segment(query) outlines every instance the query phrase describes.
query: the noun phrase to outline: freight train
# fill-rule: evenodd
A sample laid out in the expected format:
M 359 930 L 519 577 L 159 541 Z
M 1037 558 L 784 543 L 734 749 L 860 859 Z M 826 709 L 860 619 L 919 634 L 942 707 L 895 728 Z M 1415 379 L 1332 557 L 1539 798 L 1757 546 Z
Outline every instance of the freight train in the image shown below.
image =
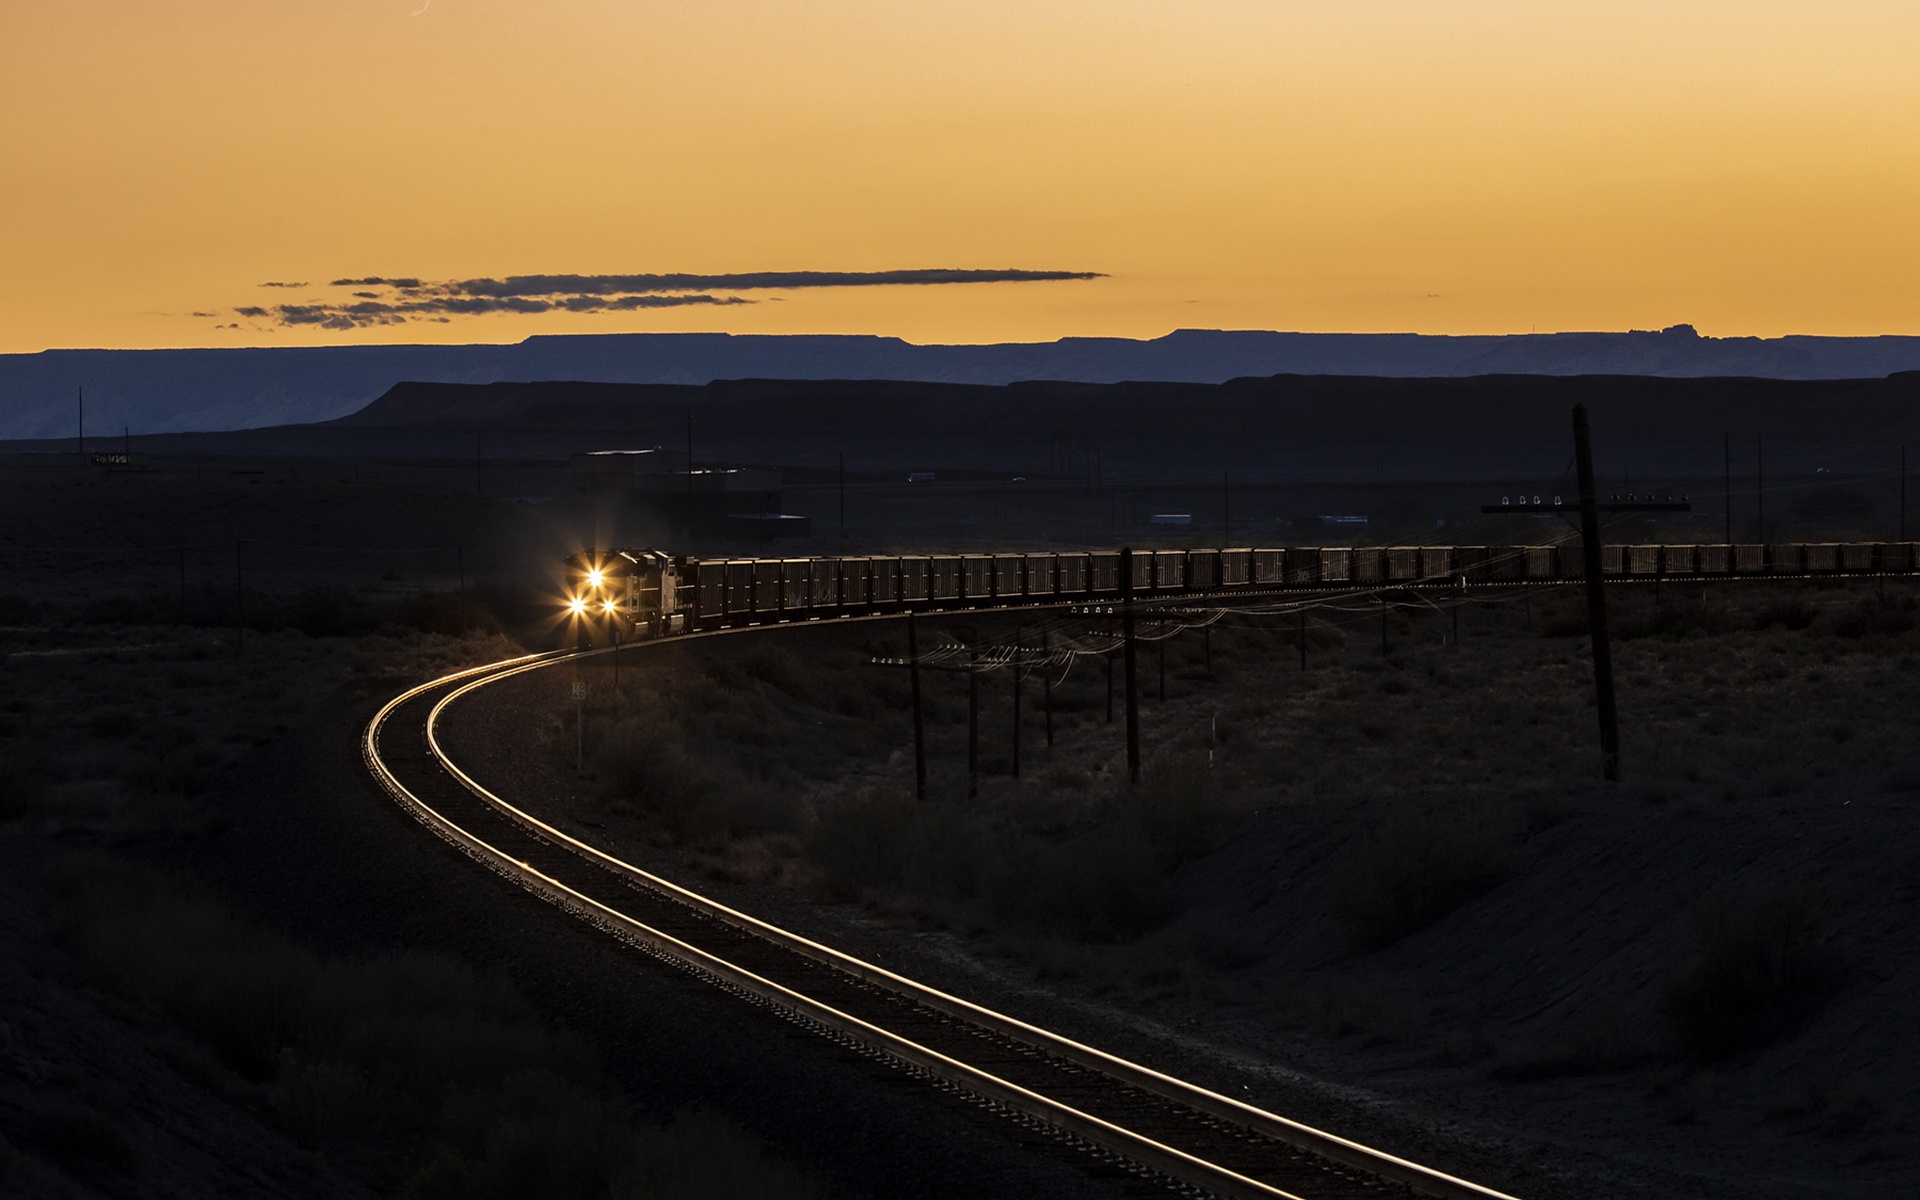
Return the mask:
M 759 624 L 860 615 L 1116 601 L 1124 597 L 1225 596 L 1283 591 L 1573 582 L 1585 578 L 1581 547 L 1575 542 L 1548 545 L 1253 548 L 845 557 L 739 558 L 676 557 L 654 549 L 587 550 L 568 557 L 568 604 L 583 637 L 601 626 L 625 639 Z M 1602 546 L 1602 572 L 1624 580 L 1914 574 L 1920 567 L 1920 542 L 1883 543 L 1772 543 Z

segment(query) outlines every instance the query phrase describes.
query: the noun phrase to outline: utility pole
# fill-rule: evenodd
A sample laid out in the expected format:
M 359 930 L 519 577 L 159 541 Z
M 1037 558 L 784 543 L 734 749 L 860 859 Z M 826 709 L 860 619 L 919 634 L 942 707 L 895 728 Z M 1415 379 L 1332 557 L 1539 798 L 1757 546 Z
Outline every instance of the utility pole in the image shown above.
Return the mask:
M 1230 475 L 1226 472 L 1222 472 L 1223 527 L 1223 546 L 1231 545 L 1231 514 Z
M 844 451 L 840 451 L 838 457 L 838 484 L 839 528 L 840 536 L 844 540 L 846 533 L 846 485 Z
M 1165 665 L 1166 657 L 1165 653 L 1166 641 L 1164 637 L 1156 640 L 1158 678 L 1157 689 L 1157 700 L 1163 703 L 1166 698 L 1166 674 Z
M 1899 531 L 1899 541 L 1905 542 L 1907 537 L 1907 447 L 1904 442 L 1901 447 L 1900 468 Z
M 236 565 L 236 614 L 235 619 L 236 641 L 236 654 L 240 653 L 244 647 L 244 585 L 242 552 L 243 542 L 237 540 L 235 561 Z
M 1050 752 L 1054 743 L 1051 694 L 1050 630 L 1043 630 L 1043 703 L 1045 722 L 1046 746 Z
M 1307 621 L 1306 610 L 1303 606 L 1298 613 L 1298 625 L 1297 634 L 1299 667 L 1303 673 L 1307 668 Z
M 1730 546 L 1732 543 L 1731 496 L 1731 469 L 1730 432 L 1723 434 L 1723 491 L 1725 511 L 1725 540 Z
M 1124 652 L 1125 712 L 1129 781 L 1137 785 L 1140 780 L 1140 767 L 1135 629 L 1133 602 L 1132 549 L 1122 548 L 1120 564 L 1120 581 L 1122 593 L 1122 617 Z
M 77 391 L 77 451 L 80 464 L 84 467 L 87 463 L 84 441 L 84 390 L 81 386 Z
M 1386 595 L 1383 591 L 1379 596 L 1380 609 L 1381 652 L 1384 660 L 1389 654 L 1388 629 L 1388 617 L 1389 607 Z
M 1588 417 L 1585 405 L 1577 405 L 1572 409 L 1580 496 L 1583 560 L 1586 577 L 1589 622 L 1602 755 L 1603 777 L 1609 783 L 1619 780 L 1619 747 L 1617 717 L 1605 602 L 1599 523 L 1595 497 Z
M 926 799 L 926 756 L 921 694 L 920 666 L 917 649 L 916 623 L 913 613 L 909 612 L 907 616 L 907 634 L 915 761 L 916 799 L 924 803 Z
M 1012 775 L 1016 780 L 1021 776 L 1021 725 L 1022 703 L 1022 677 L 1019 662 L 1019 646 L 1015 646 L 1015 657 L 1010 667 L 1012 679 Z
M 1757 539 L 1764 547 L 1766 540 L 1764 509 L 1764 445 L 1762 432 L 1756 432 L 1756 497 L 1758 517 L 1758 534 Z
M 1460 610 L 1464 603 L 1464 576 L 1461 576 L 1460 582 L 1456 584 L 1455 597 L 1452 613 L 1452 645 L 1457 650 L 1460 646 Z
M 1111 725 L 1114 720 L 1114 683 L 1113 654 L 1111 648 L 1102 655 L 1105 671 L 1105 723 Z M 1107 622 L 1107 632 L 1110 639 L 1113 632 L 1113 621 L 1110 611 Z

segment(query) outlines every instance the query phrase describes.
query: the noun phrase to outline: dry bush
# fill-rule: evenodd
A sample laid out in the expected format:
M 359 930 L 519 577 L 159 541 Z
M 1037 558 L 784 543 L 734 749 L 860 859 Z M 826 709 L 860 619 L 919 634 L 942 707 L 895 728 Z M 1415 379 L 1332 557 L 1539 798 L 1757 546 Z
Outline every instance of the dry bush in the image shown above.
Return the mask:
M 1121 793 L 1116 804 L 1123 818 L 1137 829 L 1163 866 L 1172 869 L 1216 849 L 1248 811 L 1248 801 L 1229 786 L 1219 770 L 1210 768 L 1203 752 L 1189 752 L 1154 762 L 1145 770 L 1140 787 Z
M 1351 839 L 1335 871 L 1329 910 L 1356 946 L 1364 950 L 1378 949 L 1431 924 L 1512 877 L 1522 868 L 1522 818 L 1512 808 L 1481 802 L 1409 801 L 1394 805 L 1380 822 Z
M 1722 892 L 1703 903 L 1689 962 L 1662 985 L 1661 1010 L 1682 1047 L 1700 1060 L 1715 1061 L 1780 1040 L 1798 1031 L 1845 984 L 1846 960 L 1833 937 L 1831 903 L 1806 886 L 1780 886 L 1741 897 Z
M 117 990 L 158 1006 L 217 1052 L 227 1065 L 267 1085 L 274 1119 L 307 1145 L 341 1151 L 341 1163 L 375 1171 L 380 1188 L 418 1197 L 542 1197 L 711 1196 L 748 1182 L 757 1196 L 814 1195 L 804 1177 L 767 1159 L 736 1129 L 711 1117 L 682 1120 L 662 1131 L 637 1125 L 627 1102 L 609 1089 L 587 1045 L 544 1028 L 512 988 L 443 958 L 401 955 L 369 960 L 326 959 L 228 911 L 203 890 L 174 877 L 97 857 L 67 859 L 57 870 L 54 924 L 62 939 L 97 976 Z

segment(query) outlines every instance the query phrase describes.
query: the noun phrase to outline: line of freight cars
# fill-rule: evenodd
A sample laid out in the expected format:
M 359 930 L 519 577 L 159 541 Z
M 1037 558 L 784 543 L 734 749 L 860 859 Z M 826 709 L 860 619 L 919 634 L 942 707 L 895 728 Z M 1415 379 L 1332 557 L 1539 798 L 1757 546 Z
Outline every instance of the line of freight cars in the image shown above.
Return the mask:
M 622 614 L 635 626 L 659 633 L 862 613 L 1118 599 L 1122 552 L 729 559 L 673 558 L 658 551 L 587 551 L 569 559 L 574 612 Z M 1578 542 L 1554 545 L 1296 548 L 1138 551 L 1130 554 L 1133 594 L 1142 597 L 1336 586 L 1575 581 L 1585 574 Z M 1602 546 L 1603 572 L 1627 578 L 1905 574 L 1916 571 L 1918 542 Z

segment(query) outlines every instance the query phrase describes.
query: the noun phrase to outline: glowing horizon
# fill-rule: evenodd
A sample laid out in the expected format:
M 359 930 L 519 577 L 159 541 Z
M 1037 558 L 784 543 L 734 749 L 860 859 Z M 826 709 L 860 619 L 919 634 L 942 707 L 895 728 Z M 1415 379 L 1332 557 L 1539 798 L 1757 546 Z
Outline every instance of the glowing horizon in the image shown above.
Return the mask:
M 1163 335 L 1180 328 L 1473 334 L 1654 329 L 1687 322 L 1708 336 L 1920 334 L 1920 138 L 1920 8 L 1875 0 L 1795 4 L 1365 0 L 1343 5 L 1257 0 L 1066 0 L 938 6 L 918 0 L 735 0 L 631 6 L 604 0 L 346 0 L 306 7 L 231 0 L 21 0 L 0 14 L 0 96 L 15 119 L 0 128 L 0 349 L 516 342 L 536 334 L 623 332 L 866 333 L 941 344 Z M 468 284 L 555 278 L 575 289 L 496 296 Z M 659 276 L 696 276 L 718 286 L 670 291 Z M 978 272 L 915 281 L 895 272 Z M 367 278 L 422 286 L 333 286 Z

